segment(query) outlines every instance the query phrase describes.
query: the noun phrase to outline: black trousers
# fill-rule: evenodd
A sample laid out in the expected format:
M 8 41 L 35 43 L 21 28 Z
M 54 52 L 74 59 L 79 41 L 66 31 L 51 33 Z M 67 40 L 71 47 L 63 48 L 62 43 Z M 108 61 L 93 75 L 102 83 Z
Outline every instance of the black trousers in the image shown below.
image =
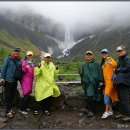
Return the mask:
M 9 112 L 12 108 L 13 104 L 13 100 L 16 92 L 17 86 L 17 82 L 8 82 L 6 81 L 4 85 L 5 89 L 4 91 L 5 97 L 6 113 L 7 112 Z
M 36 101 L 36 105 L 35 110 L 37 110 L 38 112 L 39 108 L 42 108 L 43 111 L 48 110 L 49 110 L 50 107 L 52 102 L 52 97 L 49 97 L 41 101 Z
M 130 115 L 130 102 L 128 101 L 130 101 L 129 97 L 130 91 L 130 87 L 124 84 L 119 84 L 118 86 L 117 84 L 117 89 L 119 100 L 119 110 L 122 114 L 129 115 Z
M 95 112 L 96 110 L 96 102 L 94 101 L 94 97 L 92 96 L 87 96 L 86 99 L 86 108 L 87 108 L 89 112 Z
M 21 112 L 22 111 L 26 111 L 27 107 L 28 107 L 28 103 L 30 95 L 30 92 L 23 96 L 22 100 L 21 98 L 20 107 Z

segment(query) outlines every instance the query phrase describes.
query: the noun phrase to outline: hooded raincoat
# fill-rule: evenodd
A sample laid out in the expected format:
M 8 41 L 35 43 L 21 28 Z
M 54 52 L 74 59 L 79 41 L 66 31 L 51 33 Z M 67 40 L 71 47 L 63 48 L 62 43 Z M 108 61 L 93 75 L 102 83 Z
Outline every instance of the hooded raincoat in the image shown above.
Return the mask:
M 23 75 L 21 81 L 20 81 L 23 92 L 23 95 L 25 95 L 32 92 L 33 81 L 34 77 L 34 64 L 29 64 L 27 60 L 25 58 L 22 62 L 22 69 Z M 26 65 L 29 65 L 29 67 L 27 70 Z
M 91 96 L 96 97 L 97 100 L 101 98 L 100 97 L 101 95 L 97 92 L 97 88 L 99 84 L 99 82 L 103 82 L 103 77 L 102 73 L 101 68 L 98 62 L 94 60 L 93 60 L 90 62 L 86 61 L 86 63 L 82 65 L 81 72 L 82 70 L 81 76 L 81 80 L 83 87 L 85 95 L 86 96 Z
M 54 78 L 58 74 L 59 70 L 56 70 L 56 69 L 55 65 L 51 62 L 48 64 L 44 61 L 41 62 L 41 66 L 40 68 L 38 67 L 35 68 L 34 73 L 36 77 L 36 83 L 34 91 L 35 95 L 35 97 L 36 101 L 40 101 L 48 97 L 52 96 L 53 97 L 57 97 L 61 95 L 59 94 L 61 94 L 59 89 L 55 83 Z
M 116 61 L 111 57 L 107 57 L 105 61 L 104 65 L 102 65 L 103 74 L 105 83 L 105 87 L 104 94 L 108 95 L 111 99 L 113 101 L 118 101 L 117 92 L 116 88 L 117 87 L 113 86 L 112 77 L 114 73 L 115 68 L 116 70 L 117 65 Z

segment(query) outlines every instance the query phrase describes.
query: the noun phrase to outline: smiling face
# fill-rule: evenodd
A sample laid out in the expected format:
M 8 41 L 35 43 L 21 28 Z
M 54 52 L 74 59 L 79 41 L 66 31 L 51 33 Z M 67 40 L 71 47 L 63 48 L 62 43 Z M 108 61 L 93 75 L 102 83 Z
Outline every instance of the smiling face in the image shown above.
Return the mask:
M 85 55 L 85 60 L 89 61 L 93 60 L 93 55 L 88 53 L 88 54 Z
M 108 56 L 108 54 L 104 52 L 101 53 L 102 57 L 103 58 L 107 58 Z
M 13 51 L 12 54 L 15 58 L 19 58 L 21 53 L 22 52 L 17 51 Z
M 126 55 L 126 51 L 124 50 L 119 50 L 118 49 L 117 54 L 119 57 Z
M 31 54 L 27 56 L 27 60 L 30 61 L 34 60 L 33 59 L 33 54 L 32 56 Z
M 48 63 L 50 62 L 51 58 L 50 56 L 46 56 L 48 57 L 44 57 L 45 62 Z

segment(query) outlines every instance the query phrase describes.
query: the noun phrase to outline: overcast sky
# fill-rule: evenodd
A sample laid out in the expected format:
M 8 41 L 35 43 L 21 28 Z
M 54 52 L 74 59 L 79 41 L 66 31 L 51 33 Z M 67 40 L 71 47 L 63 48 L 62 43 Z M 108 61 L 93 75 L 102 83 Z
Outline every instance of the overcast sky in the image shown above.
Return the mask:
M 130 20 L 130 2 L 104 2 L 80 2 L 42 2 L 38 1 L 40 2 L 0 2 L 0 8 L 12 8 L 16 10 L 24 7 L 24 9 L 28 7 L 37 12 L 45 16 L 55 20 L 55 21 L 60 22 L 65 24 L 74 25 L 74 24 L 79 22 L 82 23 L 90 23 L 92 24 L 97 23 L 95 24 L 101 23 L 99 24 L 110 22 L 116 22 L 118 23 L 128 21 Z

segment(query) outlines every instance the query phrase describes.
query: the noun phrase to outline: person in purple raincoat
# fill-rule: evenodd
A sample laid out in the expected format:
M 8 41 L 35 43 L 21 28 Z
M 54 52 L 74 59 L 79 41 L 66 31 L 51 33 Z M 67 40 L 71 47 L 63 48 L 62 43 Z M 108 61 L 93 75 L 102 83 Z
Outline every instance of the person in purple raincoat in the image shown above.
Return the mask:
M 32 92 L 33 81 L 34 77 L 34 69 L 33 56 L 33 52 L 29 51 L 28 51 L 25 58 L 22 62 L 22 66 L 23 76 L 20 82 L 21 84 L 22 89 L 23 93 L 23 98 L 21 99 L 20 108 L 19 112 L 24 115 L 27 115 L 28 114 L 27 109 L 28 101 L 29 97 Z

